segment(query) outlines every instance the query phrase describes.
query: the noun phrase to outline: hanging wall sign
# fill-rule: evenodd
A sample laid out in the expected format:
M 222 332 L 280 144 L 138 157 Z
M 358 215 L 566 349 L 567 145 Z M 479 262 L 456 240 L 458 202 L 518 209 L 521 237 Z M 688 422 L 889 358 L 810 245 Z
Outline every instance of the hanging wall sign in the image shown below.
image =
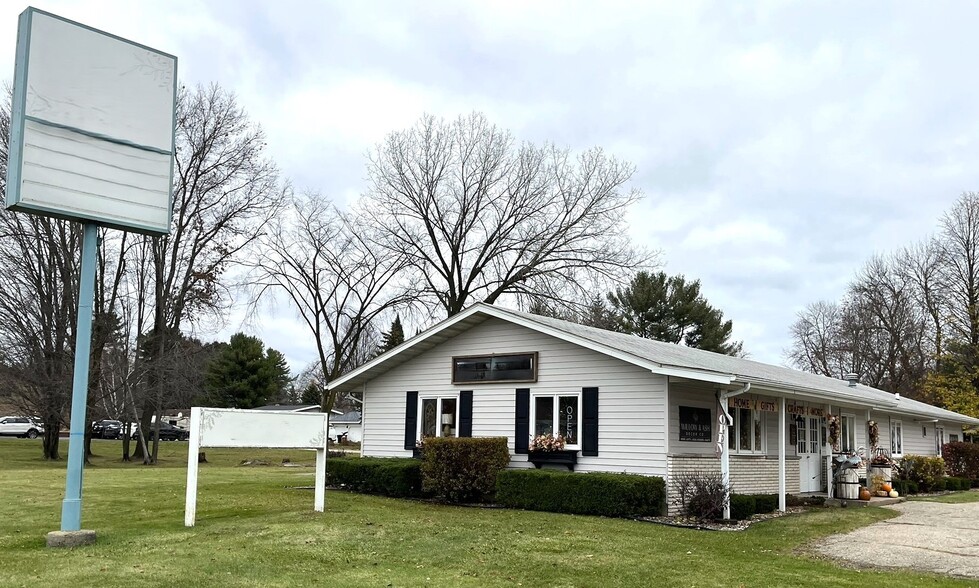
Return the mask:
M 679 441 L 706 442 L 712 441 L 712 423 L 711 410 L 707 408 L 703 408 L 683 406 L 679 406 Z
M 825 418 L 825 409 L 820 407 L 808 407 L 804 405 L 788 405 L 786 408 L 788 414 L 796 416 L 807 416 L 821 418 Z
M 778 411 L 778 405 L 775 401 L 760 400 L 748 397 L 733 397 L 728 399 L 728 408 L 746 409 L 777 413 Z

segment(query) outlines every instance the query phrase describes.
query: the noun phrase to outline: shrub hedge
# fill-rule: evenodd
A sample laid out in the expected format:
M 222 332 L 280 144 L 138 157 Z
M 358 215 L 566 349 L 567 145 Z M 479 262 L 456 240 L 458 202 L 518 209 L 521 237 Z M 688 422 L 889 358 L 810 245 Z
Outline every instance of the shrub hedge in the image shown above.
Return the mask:
M 327 483 L 332 486 L 346 488 L 354 491 L 396 497 L 422 497 L 422 482 L 421 461 L 409 458 L 396 458 L 346 457 L 327 460 Z
M 427 438 L 422 451 L 423 459 L 421 467 L 423 490 L 441 500 L 459 503 L 483 502 L 492 500 L 496 485 L 497 476 L 509 463 L 510 455 L 505 437 L 487 438 Z
M 628 474 L 592 473 L 585 474 L 542 469 L 538 470 L 521 469 L 501 471 L 497 478 L 496 501 L 506 507 L 552 512 L 619 517 L 656 516 L 665 511 L 665 483 L 662 478 Z
M 919 491 L 919 487 L 916 481 L 901 479 L 896 479 L 892 481 L 892 487 L 902 496 L 917 494 Z
M 754 495 L 732 494 L 730 497 L 730 515 L 733 520 L 743 520 L 749 518 L 755 513 L 756 505 L 756 499 Z
M 970 490 L 972 483 L 972 479 L 961 477 L 947 477 L 944 481 L 944 489 L 950 491 L 957 491 Z
M 755 514 L 764 514 L 774 512 L 778 507 L 778 494 L 732 494 L 730 497 L 730 506 L 731 518 L 737 520 L 741 520 L 749 518 Z M 788 494 L 787 496 L 787 506 L 788 504 Z
M 925 492 L 944 489 L 945 461 L 940 457 L 913 455 L 906 455 L 901 460 L 899 466 L 899 478 L 916 482 L 919 490 Z
M 974 480 L 979 479 L 979 444 L 960 442 L 943 444 L 942 452 L 945 462 L 947 471 L 950 476 L 970 478 Z

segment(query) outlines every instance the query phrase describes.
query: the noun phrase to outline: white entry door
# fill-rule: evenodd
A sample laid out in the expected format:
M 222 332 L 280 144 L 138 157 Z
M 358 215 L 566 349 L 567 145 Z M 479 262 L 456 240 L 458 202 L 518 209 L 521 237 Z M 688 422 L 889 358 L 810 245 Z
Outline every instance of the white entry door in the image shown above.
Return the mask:
M 820 419 L 815 417 L 807 417 L 797 423 L 797 451 L 800 461 L 800 492 L 817 492 L 822 490 L 821 474 L 822 470 L 822 461 L 820 457 L 821 439 L 821 426 Z

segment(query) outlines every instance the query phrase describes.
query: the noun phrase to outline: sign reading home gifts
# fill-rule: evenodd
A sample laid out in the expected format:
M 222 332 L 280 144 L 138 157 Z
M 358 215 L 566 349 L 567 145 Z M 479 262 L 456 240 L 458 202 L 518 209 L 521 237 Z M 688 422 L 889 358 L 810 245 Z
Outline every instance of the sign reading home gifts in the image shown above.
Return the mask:
M 752 398 L 751 397 L 732 397 L 728 399 L 728 408 L 734 408 L 756 410 L 764 412 L 769 412 L 778 413 L 778 406 L 776 402 L 756 399 Z

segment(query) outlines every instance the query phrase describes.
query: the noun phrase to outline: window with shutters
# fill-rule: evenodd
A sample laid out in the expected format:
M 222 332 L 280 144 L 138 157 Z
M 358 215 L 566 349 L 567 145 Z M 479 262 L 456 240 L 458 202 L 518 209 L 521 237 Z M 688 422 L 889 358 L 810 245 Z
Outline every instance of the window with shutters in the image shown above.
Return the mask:
M 417 438 L 422 439 L 426 437 L 457 437 L 459 424 L 459 405 L 458 396 L 419 396 L 418 420 L 418 433 Z
M 567 449 L 579 449 L 581 433 L 580 394 L 541 394 L 532 396 L 530 410 L 531 434 L 535 436 L 544 435 L 560 435 L 564 437 Z

